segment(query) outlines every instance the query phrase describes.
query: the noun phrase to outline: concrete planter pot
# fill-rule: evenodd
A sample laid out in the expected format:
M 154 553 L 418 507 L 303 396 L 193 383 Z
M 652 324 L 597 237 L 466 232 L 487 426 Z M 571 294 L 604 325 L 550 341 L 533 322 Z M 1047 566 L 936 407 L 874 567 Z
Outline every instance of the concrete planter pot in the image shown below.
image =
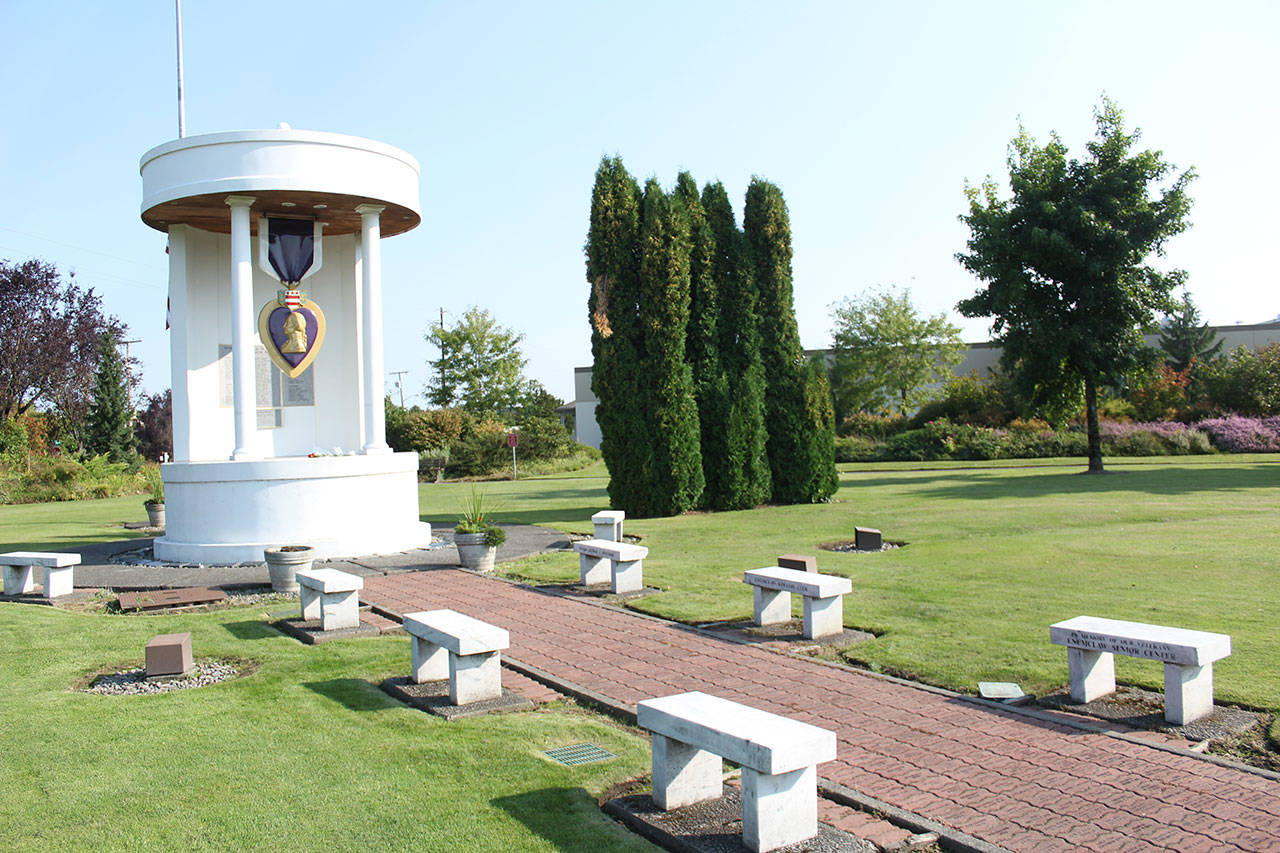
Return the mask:
M 163 502 L 145 501 L 144 506 L 148 514 L 149 526 L 156 528 L 161 528 L 165 527 L 165 505 Z
M 486 533 L 454 533 L 454 542 L 457 547 L 460 564 L 464 567 L 483 572 L 493 572 L 495 562 L 496 548 L 485 544 Z
M 296 578 L 296 571 L 310 569 L 314 560 L 315 552 L 313 546 L 297 545 L 271 547 L 263 550 L 273 591 L 279 592 L 298 592 L 299 588 Z

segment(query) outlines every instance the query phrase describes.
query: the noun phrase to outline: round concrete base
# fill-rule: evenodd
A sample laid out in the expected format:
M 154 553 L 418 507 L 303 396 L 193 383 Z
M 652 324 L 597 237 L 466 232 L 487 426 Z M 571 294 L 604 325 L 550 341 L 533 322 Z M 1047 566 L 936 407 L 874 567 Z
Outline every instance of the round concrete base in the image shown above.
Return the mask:
M 417 457 L 413 452 L 331 457 L 295 457 L 240 461 L 168 463 L 162 466 L 166 500 L 167 526 L 165 535 L 154 541 L 156 559 L 212 565 L 262 561 L 265 547 L 293 544 L 312 545 L 318 560 L 397 552 L 427 546 L 431 539 L 431 526 L 418 520 Z

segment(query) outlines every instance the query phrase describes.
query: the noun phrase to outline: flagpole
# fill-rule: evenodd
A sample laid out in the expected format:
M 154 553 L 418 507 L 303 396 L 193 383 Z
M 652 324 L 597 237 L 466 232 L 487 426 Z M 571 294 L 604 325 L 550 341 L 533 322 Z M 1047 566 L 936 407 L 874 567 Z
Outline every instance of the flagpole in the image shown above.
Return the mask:
M 181 10 L 181 0 L 175 0 L 177 57 L 177 83 L 178 105 L 178 137 L 182 139 L 185 135 L 185 107 L 183 93 L 183 62 L 182 39 Z

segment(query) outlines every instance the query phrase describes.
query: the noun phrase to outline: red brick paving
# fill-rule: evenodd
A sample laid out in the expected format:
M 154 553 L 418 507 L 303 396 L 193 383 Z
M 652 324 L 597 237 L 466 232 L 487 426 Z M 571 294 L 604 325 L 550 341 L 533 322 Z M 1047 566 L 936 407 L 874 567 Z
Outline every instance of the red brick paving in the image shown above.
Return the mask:
M 366 578 L 362 599 L 395 614 L 448 607 L 507 629 L 512 637 L 508 657 L 629 706 L 650 697 L 698 689 L 837 731 L 840 757 L 818 767 L 823 778 L 1009 850 L 1280 851 L 1280 782 L 1195 758 L 1020 715 L 847 670 L 726 641 L 655 620 L 554 596 L 455 569 Z

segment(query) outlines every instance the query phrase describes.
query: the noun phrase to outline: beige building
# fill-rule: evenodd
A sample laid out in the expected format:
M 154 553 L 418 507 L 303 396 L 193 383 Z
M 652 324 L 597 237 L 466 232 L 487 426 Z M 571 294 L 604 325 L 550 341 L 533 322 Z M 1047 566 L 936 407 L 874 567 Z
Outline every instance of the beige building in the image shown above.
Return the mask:
M 572 405 L 575 417 L 575 438 L 580 442 L 599 449 L 601 436 L 595 417 L 595 410 L 598 400 L 591 389 L 592 367 L 577 367 L 574 376 L 575 398 Z M 1268 344 L 1280 341 L 1280 321 L 1257 324 L 1210 327 L 1224 343 L 1222 352 L 1226 353 L 1240 346 L 1256 349 Z M 998 366 L 1002 351 L 999 344 L 991 342 L 967 343 L 963 360 L 953 368 L 954 375 L 964 376 L 975 370 L 982 377 Z M 1159 346 L 1159 333 L 1146 336 L 1147 343 L 1154 348 Z M 820 354 L 828 354 L 830 350 L 813 350 L 806 353 L 812 358 Z

